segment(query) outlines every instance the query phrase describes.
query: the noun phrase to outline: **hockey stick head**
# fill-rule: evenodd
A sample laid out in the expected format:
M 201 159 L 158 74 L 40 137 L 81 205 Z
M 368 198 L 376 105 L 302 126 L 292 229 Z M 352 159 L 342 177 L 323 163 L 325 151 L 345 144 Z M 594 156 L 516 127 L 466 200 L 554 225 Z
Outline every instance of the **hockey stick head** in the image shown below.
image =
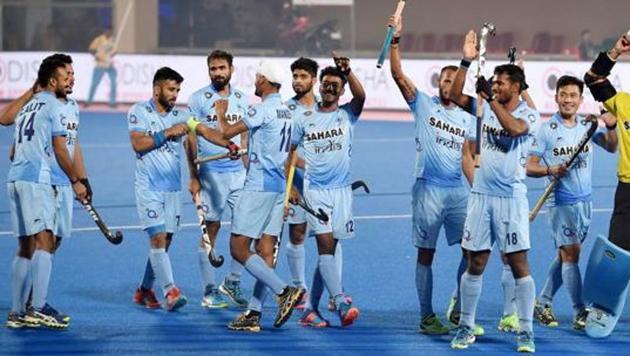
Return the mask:
M 358 189 L 359 188 L 363 188 L 364 192 L 368 194 L 370 193 L 370 190 L 367 184 L 362 180 L 356 180 L 358 181 L 354 181 L 351 185 L 351 189 L 354 190 Z
M 210 263 L 213 267 L 218 268 L 222 266 L 224 262 L 224 257 L 222 256 L 216 257 L 214 253 L 214 250 L 212 250 L 209 255 L 208 257 Z
M 516 47 L 510 47 L 508 50 L 507 56 L 510 64 L 515 64 L 516 60 Z
M 318 208 L 318 210 L 316 214 L 315 215 L 318 219 L 324 222 L 328 222 L 329 220 L 329 216 L 320 208 Z
M 108 236 L 108 239 L 112 244 L 116 245 L 120 244 L 123 240 L 123 236 L 122 232 L 118 230 L 113 234 L 110 232 Z

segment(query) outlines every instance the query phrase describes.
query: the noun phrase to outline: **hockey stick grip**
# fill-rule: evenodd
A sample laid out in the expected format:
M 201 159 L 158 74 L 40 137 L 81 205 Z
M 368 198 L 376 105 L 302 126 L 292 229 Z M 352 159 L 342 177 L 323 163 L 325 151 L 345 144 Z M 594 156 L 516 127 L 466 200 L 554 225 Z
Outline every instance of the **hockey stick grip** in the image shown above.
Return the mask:
M 205 163 L 203 162 L 213 161 L 221 159 L 228 158 L 230 155 L 229 151 L 224 153 L 222 153 L 208 156 L 195 159 L 194 162 L 196 164 Z M 244 155 L 248 153 L 247 149 L 242 149 L 238 151 L 239 156 L 240 155 Z
M 381 48 L 377 62 L 377 68 L 381 68 L 389 51 L 389 47 L 392 40 L 395 32 L 395 28 L 389 25 L 388 27 L 385 38 Z M 397 5 L 394 15 L 395 18 L 399 18 L 401 15 L 405 5 L 405 0 L 400 0 Z

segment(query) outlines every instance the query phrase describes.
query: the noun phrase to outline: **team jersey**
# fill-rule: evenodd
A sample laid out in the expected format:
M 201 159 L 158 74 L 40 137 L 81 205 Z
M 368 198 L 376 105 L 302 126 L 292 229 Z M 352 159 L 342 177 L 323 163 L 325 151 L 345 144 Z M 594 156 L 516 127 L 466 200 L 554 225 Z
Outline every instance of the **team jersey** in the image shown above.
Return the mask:
M 8 174 L 8 181 L 27 181 L 44 184 L 51 184 L 51 161 L 55 160 L 52 141 L 52 137 L 67 136 L 67 131 L 62 122 L 63 113 L 62 104 L 53 93 L 46 91 L 35 94 L 18 113 L 14 135 L 15 152 Z
M 474 121 L 474 117 L 459 107 L 449 108 L 443 106 L 438 96 L 430 97 L 421 91 L 416 91 L 415 99 L 408 104 L 413 114 L 415 123 L 416 161 L 415 168 L 415 176 L 436 185 L 448 187 L 454 187 L 463 185 L 461 164 L 462 156 L 462 149 L 467 129 Z
M 234 124 L 242 119 L 246 112 L 248 107 L 247 99 L 244 93 L 238 90 L 230 88 L 230 94 L 224 97 L 217 93 L 213 86 L 209 85 L 193 93 L 189 100 L 189 109 L 201 124 L 214 129 L 218 129 L 218 118 L 215 112 L 214 104 L 216 100 L 224 99 L 228 100 L 228 105 L 226 116 L 228 124 Z M 226 158 L 224 159 L 211 161 L 200 164 L 200 173 L 211 172 L 229 172 L 243 170 L 244 166 L 242 160 L 233 160 Z M 204 157 L 217 154 L 222 154 L 229 151 L 225 148 L 214 144 L 200 136 L 197 136 L 197 157 Z M 231 140 L 240 146 L 241 142 L 240 134 Z
M 136 168 L 135 181 L 136 187 L 153 191 L 181 191 L 180 147 L 182 138 L 168 139 L 163 145 L 141 154 L 136 153 Z M 152 100 L 136 104 L 131 108 L 128 114 L 128 126 L 130 132 L 140 132 L 152 136 L 156 133 L 167 129 L 179 123 L 186 123 L 189 113 L 175 109 L 162 114 L 157 111 L 156 103 Z
M 525 122 L 528 126 L 528 133 L 517 137 L 512 137 L 504 130 L 495 114 L 488 103 L 484 101 L 483 108 L 482 144 L 481 149 L 480 168 L 475 169 L 472 191 L 488 195 L 510 197 L 525 196 L 527 191 L 525 183 L 526 173 L 526 164 L 531 144 L 540 124 L 540 117 L 538 112 L 528 107 L 522 100 L 511 114 L 518 120 Z M 476 120 L 471 120 L 471 125 L 467 132 L 467 140 L 476 141 Z M 472 98 L 472 112 L 476 111 L 477 100 Z
M 350 184 L 350 172 L 352 143 L 354 126 L 359 117 L 353 113 L 349 104 L 345 104 L 331 112 L 321 112 L 318 104 L 312 111 L 307 111 L 295 121 L 294 133 L 292 137 L 292 143 L 297 146 L 303 145 L 304 149 L 305 169 L 305 179 L 309 184 L 309 189 L 326 189 L 346 186 Z
M 248 111 L 243 121 L 249 130 L 248 151 L 249 163 L 244 190 L 272 192 L 284 192 L 285 186 L 284 164 L 288 155 L 291 140 L 292 124 L 291 112 L 282 102 L 280 94 L 268 94 L 262 102 L 251 107 Z
M 549 166 L 558 165 L 568 161 L 573 154 L 578 150 L 581 139 L 588 131 L 591 124 L 585 121 L 584 117 L 578 116 L 576 124 L 572 127 L 566 126 L 561 116 L 556 112 L 547 123 L 542 124 L 536 138 L 531 146 L 530 155 L 542 157 L 542 163 Z M 592 143 L 587 144 L 572 165 L 568 173 L 560 180 L 554 191 L 554 199 L 549 200 L 552 205 L 565 205 L 574 204 L 581 201 L 590 201 L 592 189 L 591 181 L 592 163 Z M 604 134 L 601 129 L 594 133 L 592 140 Z
M 66 146 L 70 156 L 71 160 L 74 160 L 75 146 L 77 142 L 78 129 L 79 125 L 79 107 L 76 101 L 68 98 L 66 102 L 61 102 L 62 107 L 61 112 L 61 124 L 66 127 L 67 132 L 66 141 Z M 51 185 L 70 185 L 70 181 L 59 165 L 56 159 L 52 159 L 51 170 L 52 173 L 51 180 Z
M 630 93 L 619 92 L 618 93 L 604 102 L 604 107 L 612 114 L 617 117 L 618 126 L 617 133 L 618 131 L 619 149 L 620 151 L 618 163 L 618 177 L 621 182 L 626 183 L 630 183 Z

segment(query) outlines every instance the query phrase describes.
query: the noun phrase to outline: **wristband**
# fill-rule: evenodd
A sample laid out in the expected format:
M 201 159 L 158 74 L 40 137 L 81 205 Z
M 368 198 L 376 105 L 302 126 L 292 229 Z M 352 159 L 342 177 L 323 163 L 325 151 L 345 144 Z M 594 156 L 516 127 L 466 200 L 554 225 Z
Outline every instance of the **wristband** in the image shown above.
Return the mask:
M 155 148 L 162 146 L 166 141 L 166 136 L 164 132 L 165 131 L 161 131 L 159 132 L 158 132 L 153 135 L 154 147 L 157 147 Z
M 390 44 L 394 45 L 395 44 L 399 44 L 400 40 L 400 36 L 398 37 L 393 37 L 390 43 Z
M 607 130 L 611 130 L 611 131 L 616 129 L 617 126 L 617 122 L 615 122 L 615 124 L 611 126 L 605 125 L 605 126 Z
M 550 166 L 547 166 L 547 168 L 546 175 L 549 176 L 551 175 L 550 170 Z
M 470 66 L 472 62 L 468 60 L 464 59 L 462 59 L 460 63 L 460 68 L 468 69 Z
M 190 131 L 194 133 L 196 132 L 196 127 L 201 123 L 195 119 L 195 118 L 191 116 L 188 120 L 187 123 L 188 126 Z

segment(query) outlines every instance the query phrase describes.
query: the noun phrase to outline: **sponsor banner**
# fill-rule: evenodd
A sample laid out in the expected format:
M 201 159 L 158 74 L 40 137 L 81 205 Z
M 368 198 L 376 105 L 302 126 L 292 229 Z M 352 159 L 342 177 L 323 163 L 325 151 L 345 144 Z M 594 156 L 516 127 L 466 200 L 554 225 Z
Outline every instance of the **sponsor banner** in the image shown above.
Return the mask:
M 120 55 L 114 56 L 114 62 L 117 72 L 116 80 L 117 88 L 116 98 L 119 103 L 132 103 L 150 98 L 152 91 L 152 80 L 154 72 L 162 66 L 169 66 L 182 74 L 185 79 L 177 102 L 185 105 L 192 92 L 209 84 L 209 79 L 205 56 L 143 55 Z M 561 76 L 567 74 L 581 78 L 591 64 L 587 62 L 542 62 L 532 61 L 526 63 L 526 75 L 530 93 L 541 113 L 550 114 L 556 111 L 554 97 L 556 81 Z M 382 70 L 376 68 L 374 59 L 356 59 L 351 62 L 353 71 L 359 78 L 367 94 L 365 108 L 375 110 L 404 110 L 408 108 L 397 87 L 391 77 L 387 63 Z M 0 56 L 0 100 L 6 100 L 18 97 L 34 83 L 40 61 L 51 53 L 43 52 L 2 52 Z M 436 95 L 440 68 L 447 65 L 458 65 L 458 61 L 436 60 L 403 60 L 403 69 L 419 90 Z M 250 57 L 238 57 L 234 59 L 235 72 L 230 83 L 250 96 L 250 102 L 255 103 L 258 99 L 253 95 L 256 69 L 262 58 Z M 72 53 L 76 80 L 73 97 L 78 100 L 83 101 L 87 99 L 93 75 L 94 63 L 92 56 L 86 53 Z M 622 77 L 621 72 L 630 70 L 630 63 L 618 63 L 609 78 L 618 90 L 630 91 L 630 76 Z M 287 99 L 292 96 L 290 65 L 294 58 L 272 58 L 287 68 L 281 93 Z M 109 77 L 104 75 L 93 99 L 98 102 L 107 102 L 110 88 Z M 594 101 L 587 89 L 580 112 L 590 113 L 599 111 L 599 104 Z M 474 62 L 469 71 L 465 91 L 469 94 L 473 94 L 473 86 L 476 70 Z M 334 65 L 331 58 L 318 58 L 320 67 Z M 486 71 L 491 75 L 491 69 L 502 62 L 490 61 L 486 65 Z M 347 86 L 342 102 L 352 98 Z

